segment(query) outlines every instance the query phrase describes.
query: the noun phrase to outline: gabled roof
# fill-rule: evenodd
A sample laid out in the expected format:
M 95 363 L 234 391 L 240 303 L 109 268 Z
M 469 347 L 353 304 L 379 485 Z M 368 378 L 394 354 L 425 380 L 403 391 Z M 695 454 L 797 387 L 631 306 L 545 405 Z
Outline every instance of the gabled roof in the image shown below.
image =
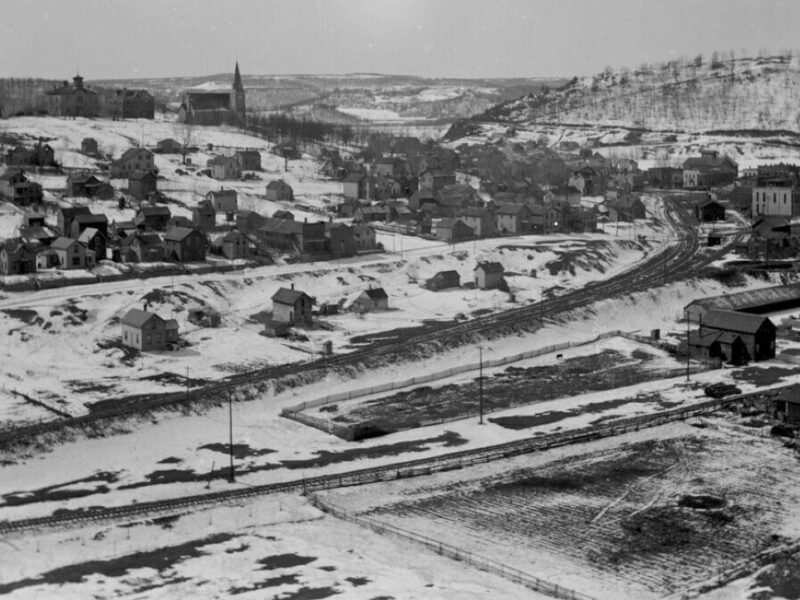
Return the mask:
M 445 271 L 441 271 L 435 274 L 432 278 L 438 278 L 442 279 L 446 281 L 453 281 L 460 280 L 460 276 L 458 272 L 454 270 L 449 270 Z
M 66 250 L 72 246 L 72 245 L 77 244 L 77 240 L 71 238 L 63 237 L 59 237 L 51 243 L 50 248 L 57 250 Z
M 364 174 L 354 173 L 349 175 L 343 180 L 346 183 L 357 183 L 361 181 L 367 177 Z
M 79 214 L 75 216 L 73 222 L 76 222 L 80 224 L 108 224 L 108 220 L 106 214 Z
M 139 210 L 139 214 L 145 217 L 158 216 L 164 216 L 169 217 L 171 216 L 171 212 L 169 208 L 165 206 L 153 205 L 142 205 Z
M 238 163 L 233 157 L 225 156 L 217 156 L 207 161 L 207 166 L 220 165 L 231 164 L 235 164 L 238 168 Z
M 266 185 L 267 189 L 273 189 L 285 187 L 291 189 L 291 185 L 280 179 L 271 181 Z
M 487 261 L 485 262 L 478 262 L 474 270 L 481 269 L 486 273 L 504 273 L 504 268 L 501 263 L 492 261 Z
M 145 148 L 138 147 L 134 147 L 128 149 L 121 155 L 119 159 L 112 161 L 116 164 L 126 161 L 135 157 L 140 153 L 144 153 L 148 155 L 152 156 L 152 152 L 151 152 Z
M 73 205 L 75 206 L 64 207 L 60 207 L 60 211 L 64 217 L 72 219 L 79 215 L 87 215 L 92 214 L 90 210 L 87 206 L 83 205 Z
M 205 214 L 216 214 L 216 211 L 211 201 L 206 199 L 200 201 L 194 210 L 198 211 L 198 213 Z
M 499 214 L 510 215 L 514 215 L 519 216 L 519 215 L 529 211 L 528 207 L 523 204 L 503 204 L 497 209 L 496 213 Z
M 290 235 L 302 233 L 303 228 L 301 223 L 289 219 L 269 218 L 265 218 L 263 226 L 259 228 L 259 230 L 268 232 L 279 233 Z
M 235 153 L 234 156 L 238 155 L 244 157 L 258 157 L 260 160 L 260 152 L 256 150 L 240 150 Z
M 19 237 L 5 240 L 0 243 L 0 250 L 4 250 L 9 254 L 15 254 L 25 252 L 32 254 L 36 254 L 36 246 Z
M 278 210 L 273 213 L 272 218 L 276 219 L 289 220 L 294 220 L 294 214 L 287 210 Z
M 377 288 L 372 288 L 365 290 L 365 292 L 369 298 L 373 300 L 377 300 L 388 299 L 388 295 L 382 287 Z
M 99 230 L 95 228 L 91 227 L 87 227 L 80 235 L 77 239 L 80 243 L 84 244 L 88 244 L 99 232 Z
M 296 302 L 296 301 L 304 296 L 310 299 L 312 298 L 303 292 L 287 288 L 281 287 L 271 298 L 274 303 L 284 304 L 293 306 Z
M 27 177 L 24 175 L 24 171 L 21 169 L 9 169 L 9 170 L 0 175 L 0 180 L 9 181 L 14 178 L 21 177 L 23 181 L 27 181 Z
M 160 321 L 164 320 L 156 314 L 138 309 L 130 309 L 121 320 L 122 324 L 137 328 L 141 328 L 152 319 L 156 319 Z
M 705 313 L 702 320 L 701 327 L 705 327 L 725 331 L 753 334 L 767 322 L 774 330 L 774 324 L 766 317 L 762 315 L 758 315 L 735 311 L 719 310 L 710 310 Z
M 219 190 L 213 190 L 207 193 L 206 196 L 210 196 L 215 198 L 220 197 L 220 198 L 225 197 L 237 197 L 237 191 L 234 189 L 223 189 Z
M 195 234 L 203 236 L 196 230 L 191 228 L 179 227 L 175 227 L 166 233 L 164 237 L 164 241 L 175 241 L 179 242 L 183 240 L 191 235 Z

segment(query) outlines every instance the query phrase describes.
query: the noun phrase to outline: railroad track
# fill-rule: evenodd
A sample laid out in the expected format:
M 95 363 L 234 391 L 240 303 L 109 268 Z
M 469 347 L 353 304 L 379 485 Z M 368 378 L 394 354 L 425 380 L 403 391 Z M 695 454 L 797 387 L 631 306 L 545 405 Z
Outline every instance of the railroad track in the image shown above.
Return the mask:
M 689 407 L 671 409 L 648 415 L 621 419 L 612 423 L 508 442 L 491 446 L 453 452 L 435 457 L 401 461 L 379 466 L 273 484 L 266 484 L 157 501 L 146 502 L 51 516 L 0 522 L 0 535 L 27 530 L 61 526 L 78 525 L 98 521 L 117 520 L 146 515 L 177 512 L 185 509 L 209 507 L 223 503 L 279 493 L 308 493 L 338 488 L 427 475 L 509 458 L 551 448 L 601 439 L 710 413 L 732 404 L 763 395 L 757 392 L 706 401 Z
M 80 426 L 105 419 L 128 416 L 145 410 L 222 395 L 240 387 L 315 369 L 324 369 L 351 364 L 432 342 L 454 342 L 465 336 L 495 332 L 498 328 L 515 326 L 548 318 L 574 310 L 596 301 L 640 291 L 671 281 L 695 275 L 717 256 L 696 257 L 699 243 L 691 224 L 691 217 L 686 209 L 676 202 L 669 201 L 665 214 L 674 230 L 686 232 L 677 241 L 649 259 L 628 270 L 602 281 L 590 283 L 579 290 L 496 314 L 476 318 L 460 324 L 443 324 L 430 331 L 415 335 L 402 341 L 388 340 L 375 342 L 366 348 L 309 362 L 280 365 L 234 375 L 209 385 L 186 392 L 133 396 L 109 401 L 110 408 L 105 407 L 82 416 L 0 431 L 0 443 L 12 442 L 71 426 Z

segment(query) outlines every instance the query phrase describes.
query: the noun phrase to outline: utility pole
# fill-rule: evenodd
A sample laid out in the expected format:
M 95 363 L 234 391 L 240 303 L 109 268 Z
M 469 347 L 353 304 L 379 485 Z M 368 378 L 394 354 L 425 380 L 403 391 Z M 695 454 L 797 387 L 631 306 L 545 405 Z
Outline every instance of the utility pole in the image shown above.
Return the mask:
M 686 375 L 686 381 L 688 382 L 690 379 L 690 314 L 691 313 L 687 312 L 687 352 Z
M 230 464 L 230 470 L 229 481 L 234 484 L 235 480 L 234 462 L 233 449 L 233 438 L 232 415 L 232 396 L 229 390 L 228 394 L 229 416 L 229 442 Z
M 186 397 L 188 400 L 189 394 L 189 368 L 187 365 L 186 370 Z
M 482 363 L 482 346 L 479 346 L 479 424 L 483 424 L 483 386 Z

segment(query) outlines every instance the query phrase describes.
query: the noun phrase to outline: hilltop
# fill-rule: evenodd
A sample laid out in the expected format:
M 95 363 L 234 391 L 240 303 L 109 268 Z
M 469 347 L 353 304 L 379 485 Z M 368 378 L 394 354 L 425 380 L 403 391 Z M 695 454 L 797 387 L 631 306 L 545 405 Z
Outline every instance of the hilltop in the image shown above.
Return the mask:
M 630 147 L 635 158 L 654 158 L 666 160 L 675 154 L 692 153 L 700 144 L 737 142 L 791 148 L 797 145 L 800 114 L 796 99 L 800 91 L 800 58 L 789 53 L 778 56 L 751 58 L 720 57 L 685 59 L 634 69 L 607 69 L 596 75 L 573 79 L 562 86 L 501 103 L 473 117 L 454 124 L 444 137 L 452 143 L 486 141 L 506 135 L 546 136 L 549 144 L 568 142 L 599 147 Z M 752 149 L 743 149 L 744 157 L 750 156 Z M 770 157 L 754 152 L 760 159 Z

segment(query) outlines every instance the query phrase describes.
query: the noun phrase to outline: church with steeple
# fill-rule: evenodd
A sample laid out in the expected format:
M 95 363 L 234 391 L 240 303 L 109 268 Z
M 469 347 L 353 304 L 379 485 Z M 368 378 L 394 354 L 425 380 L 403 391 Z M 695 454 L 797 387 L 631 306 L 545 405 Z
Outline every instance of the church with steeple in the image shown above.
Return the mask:
M 231 90 L 227 91 L 199 87 L 186 90 L 179 111 L 179 120 L 183 122 L 206 125 L 218 125 L 226 123 L 244 123 L 246 110 L 245 99 L 245 94 L 238 63 L 236 62 Z

